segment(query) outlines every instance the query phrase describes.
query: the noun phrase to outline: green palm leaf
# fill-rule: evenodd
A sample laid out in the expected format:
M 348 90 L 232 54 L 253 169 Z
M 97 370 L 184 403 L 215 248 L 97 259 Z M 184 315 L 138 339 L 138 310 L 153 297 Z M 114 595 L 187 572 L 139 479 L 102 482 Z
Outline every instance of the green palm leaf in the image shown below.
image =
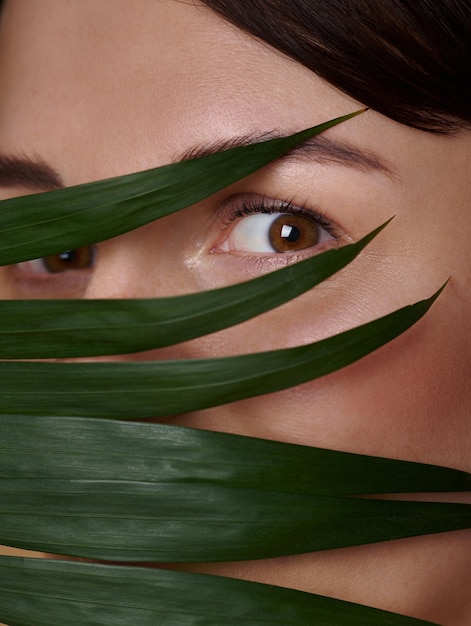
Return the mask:
M 447 531 L 471 528 L 471 505 L 383 500 L 291 494 L 274 491 L 236 488 L 206 484 L 161 484 L 157 482 L 140 482 L 91 480 L 5 479 L 0 482 L 0 543 L 17 547 L 102 560 L 168 562 L 199 562 L 261 559 L 337 548 Z
M 194 204 L 261 168 L 311 137 L 362 112 L 358 111 L 289 136 L 231 149 L 201 158 L 172 164 L 142 172 L 39 194 L 3 201 L 0 219 L 0 265 L 15 263 L 25 260 L 54 254 L 114 237 Z
M 398 336 L 425 314 L 438 294 L 365 325 L 311 345 L 265 353 L 215 359 L 153 363 L 0 363 L 2 411 L 0 418 L 0 540 L 9 545 L 110 559 L 175 560 L 250 559 L 471 527 L 470 505 L 395 501 L 347 497 L 354 494 L 452 490 L 469 490 L 469 475 L 452 470 L 152 424 L 89 419 L 94 416 L 126 420 L 191 411 L 289 387 L 344 367 Z M 263 624 L 426 625 L 418 620 L 285 589 L 212 577 L 145 569 L 4 558 L 0 558 L 0 619 L 17 626 L 134 624 L 197 625 Z M 3 358 L 33 358 L 121 353 L 176 343 L 238 323 L 294 297 L 347 264 L 364 246 L 366 240 L 242 285 L 191 296 L 139 302 L 1 302 Z M 6 264 L 53 254 L 115 236 L 193 204 L 260 168 L 300 142 L 348 118 L 355 113 L 295 135 L 133 175 L 3 202 L 0 214 L 0 263 Z M 312 276 L 300 276 L 308 267 Z
M 289 494 L 348 495 L 411 492 L 471 491 L 471 475 L 457 470 L 429 465 L 374 457 L 203 430 L 177 427 L 165 424 L 116 421 L 87 418 L 63 418 L 0 415 L 0 479 L 62 479 L 140 482 L 154 482 L 172 489 L 172 485 L 201 485 L 284 492 Z
M 292 299 L 323 281 L 350 263 L 384 227 L 380 227 L 356 243 L 330 251 L 245 283 L 201 293 L 167 298 L 132 300 L 59 300 L 23 301 L 0 301 L 0 358 L 36 358 L 69 357 L 122 354 L 170 345 L 223 329 L 251 318 Z
M 131 624 L 142 626 L 241 626 L 296 626 L 311 624 L 322 626 L 434 626 L 428 622 L 350 603 L 282 588 L 217 577 L 148 569 L 97 565 L 0 557 L 0 616 L 16 626 L 126 626 Z
M 5 436 L 0 448 L 2 455 L 0 542 L 21 547 L 99 559 L 171 561 L 251 559 L 333 548 L 427 533 L 468 528 L 471 524 L 471 507 L 467 505 L 403 502 L 336 497 L 331 494 L 367 493 L 367 489 L 397 491 L 403 488 L 432 490 L 471 490 L 471 476 L 467 473 L 419 464 L 387 460 L 234 436 L 155 424 L 111 423 L 105 420 L 72 419 L 61 428 L 61 420 L 3 417 L 0 422 Z M 14 456 L 25 460 L 15 466 Z
M 403 308 L 377 320 L 318 342 L 298 347 L 256 354 L 221 358 L 129 363 L 48 363 L 10 362 L 0 363 L 0 374 L 3 412 L 21 414 L 102 417 L 137 419 L 170 415 L 197 410 L 287 388 L 313 379 L 344 367 L 398 336 L 423 316 L 438 296 L 441 290 L 428 299 Z M 29 382 L 25 389 L 25 378 Z

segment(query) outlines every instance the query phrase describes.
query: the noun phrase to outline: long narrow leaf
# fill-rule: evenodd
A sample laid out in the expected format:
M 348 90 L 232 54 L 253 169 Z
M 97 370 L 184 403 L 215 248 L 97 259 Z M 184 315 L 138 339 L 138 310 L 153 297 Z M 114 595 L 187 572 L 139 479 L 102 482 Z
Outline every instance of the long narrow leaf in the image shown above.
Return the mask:
M 454 491 L 471 491 L 471 474 L 452 469 L 417 463 L 373 457 L 235 435 L 152 423 L 118 422 L 88 418 L 44 418 L 1 415 L 0 420 L 0 478 L 29 478 L 153 482 L 163 485 L 217 486 L 302 494 L 335 495 Z
M 143 172 L 35 195 L 6 200 L 1 203 L 0 218 L 0 264 L 4 265 L 58 253 L 114 237 L 196 203 L 261 168 L 290 150 L 300 143 L 362 112 L 357 111 L 284 138 L 278 138 L 259 143 L 235 148 L 197 159 L 180 162 Z
M 471 504 L 395 501 L 379 499 L 290 494 L 273 491 L 235 488 L 208 484 L 165 484 L 141 482 L 90 480 L 3 479 L 0 483 L 0 544 L 21 548 L 102 560 L 166 562 L 200 562 L 262 559 L 365 544 L 427 534 L 471 528 Z
M 431 298 L 403 308 L 377 320 L 312 344 L 281 350 L 234 357 L 156 362 L 118 363 L 52 363 L 8 362 L 0 363 L 1 409 L 3 413 L 41 415 L 99 417 L 138 419 L 168 415 L 197 410 L 283 389 L 305 382 L 339 369 L 370 353 L 402 333 L 423 316 L 438 296 L 441 290 Z
M 380 227 L 357 243 L 330 251 L 245 283 L 201 293 L 168 298 L 129 300 L 76 300 L 0 301 L 0 358 L 41 358 L 107 355 L 141 351 L 174 344 L 237 324 L 288 301 L 318 284 L 350 263 L 384 227 Z
M 139 568 L 120 567 L 31 559 L 0 557 L 0 619 L 16 626 L 154 626 L 298 626 L 312 624 L 319 626 L 332 626 L 336 624 L 344 626 L 433 626 L 431 623 L 372 608 L 283 588 L 218 577 Z
M 333 497 L 345 471 L 334 452 L 318 451 L 323 464 L 337 466 L 329 497 L 310 492 L 307 480 L 296 491 L 293 471 L 280 486 L 269 460 L 241 470 L 235 455 L 220 476 L 220 451 L 210 463 L 181 459 L 183 449 L 167 448 L 157 467 L 149 462 L 151 448 L 140 464 L 122 448 L 121 469 L 116 460 L 124 440 L 121 424 L 74 418 L 64 421 L 91 432 L 93 426 L 117 428 L 109 460 L 99 464 L 98 454 L 79 445 L 72 451 L 64 438 L 54 440 L 59 447 L 37 437 L 44 449 L 31 451 L 28 463 L 13 463 L 14 433 L 22 438 L 21 427 L 38 428 L 38 415 L 129 417 L 151 417 L 202 408 L 285 388 L 341 368 L 396 337 L 425 313 L 436 296 L 369 324 L 311 346 L 242 357 L 161 363 L 103 364 L 0 363 L 4 411 L 33 414 L 36 418 L 1 416 L 0 425 L 6 428 L 5 455 L 0 458 L 0 492 L 0 542 L 15 546 L 100 559 L 154 561 L 200 561 L 262 558 L 346 546 L 471 527 L 471 506 L 458 504 L 420 503 Z M 15 624 L 116 624 L 164 622 L 168 624 L 286 624 L 315 623 L 418 625 L 424 622 L 297 592 L 220 579 L 165 572 L 69 563 L 39 563 L 9 559 L 0 559 L 0 618 Z M 272 161 L 298 143 L 352 116 L 346 116 L 296 135 L 134 175 L 3 203 L 0 219 L 1 264 L 52 254 L 115 236 L 193 204 Z M 274 278 L 194 297 L 135 303 L 39 303 L 34 314 L 50 318 L 36 333 L 24 333 L 20 327 L 29 321 L 25 302 L 5 303 L 4 314 L 18 316 L 18 325 L 4 326 L 5 355 L 10 358 L 65 357 L 132 352 L 175 343 L 238 323 L 296 296 L 312 286 L 313 276 L 280 296 L 288 271 L 276 288 Z M 448 469 L 401 465 L 409 490 L 419 485 L 469 487 L 469 476 Z M 399 486 L 400 476 L 392 477 L 394 461 L 350 459 L 360 475 L 376 461 L 386 473 L 385 481 L 362 482 L 378 493 Z M 252 307 L 246 302 L 261 285 L 267 286 L 267 300 Z M 230 613 L 220 600 L 227 591 L 228 584 L 236 610 Z M 128 428 L 139 427 L 162 433 L 161 425 L 127 424 Z M 127 319 L 108 331 L 107 324 L 120 313 Z M 65 321 L 68 309 L 78 304 L 83 310 Z M 67 462 L 73 459 L 76 465 L 67 479 Z M 340 253 L 337 266 L 324 271 L 335 272 L 344 264 Z M 34 443 L 25 435 L 23 453 Z M 203 587 L 211 589 L 211 599 L 200 591 Z M 163 592 L 156 597 L 156 577 Z M 175 321 L 175 306 L 180 309 L 180 317 Z M 43 423 L 58 426 L 51 417 Z M 227 306 L 229 294 L 237 299 Z

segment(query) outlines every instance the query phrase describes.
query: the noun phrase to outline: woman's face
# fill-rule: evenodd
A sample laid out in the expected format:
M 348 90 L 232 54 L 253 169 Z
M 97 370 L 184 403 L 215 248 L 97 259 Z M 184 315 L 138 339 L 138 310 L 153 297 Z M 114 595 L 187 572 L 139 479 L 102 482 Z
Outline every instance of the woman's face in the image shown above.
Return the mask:
M 219 356 L 297 345 L 329 336 L 431 295 L 451 276 L 450 284 L 423 321 L 391 344 L 342 371 L 291 390 L 169 419 L 173 423 L 363 453 L 439 463 L 470 471 L 471 265 L 468 261 L 471 226 L 470 132 L 444 138 L 408 128 L 370 111 L 326 132 L 322 143 L 313 142 L 312 148 L 268 167 L 193 207 L 117 238 L 69 255 L 0 268 L 0 295 L 4 298 L 127 298 L 168 296 L 210 289 L 245 280 L 358 238 L 395 215 L 395 219 L 355 262 L 321 286 L 279 309 L 236 327 L 174 347 L 116 359 L 159 359 Z M 175 0 L 41 0 L 6 0 L 0 37 L 0 197 L 6 198 L 59 185 L 68 186 L 163 165 L 187 155 L 250 137 L 252 141 L 268 133 L 288 134 L 360 108 L 361 104 L 347 97 L 298 64 L 228 24 L 202 6 Z M 464 532 L 254 563 L 207 566 L 207 570 L 324 593 L 454 624 L 471 608 L 464 588 L 471 564 L 469 533 Z M 292 243 L 286 239 L 279 214 L 291 214 L 284 224 L 296 224 L 303 237 Z

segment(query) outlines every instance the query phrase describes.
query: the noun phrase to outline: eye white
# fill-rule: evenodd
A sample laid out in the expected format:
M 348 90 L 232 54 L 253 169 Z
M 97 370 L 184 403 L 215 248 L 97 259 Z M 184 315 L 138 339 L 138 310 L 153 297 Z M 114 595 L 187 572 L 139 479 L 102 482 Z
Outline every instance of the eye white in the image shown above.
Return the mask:
M 301 251 L 334 239 L 332 235 L 315 220 L 306 216 L 288 213 L 256 213 L 245 217 L 236 222 L 221 247 L 222 251 L 234 251 L 265 254 L 281 253 Z
M 261 213 L 257 213 L 248 216 L 240 220 L 232 229 L 229 235 L 222 245 L 222 249 L 226 251 L 238 251 L 262 253 L 271 253 L 275 252 L 270 242 L 269 235 L 270 227 L 274 221 L 280 217 L 280 213 L 267 214 Z
M 44 261 L 44 257 L 22 262 L 16 265 L 17 269 L 23 272 L 33 274 L 41 274 L 48 275 L 49 273 Z

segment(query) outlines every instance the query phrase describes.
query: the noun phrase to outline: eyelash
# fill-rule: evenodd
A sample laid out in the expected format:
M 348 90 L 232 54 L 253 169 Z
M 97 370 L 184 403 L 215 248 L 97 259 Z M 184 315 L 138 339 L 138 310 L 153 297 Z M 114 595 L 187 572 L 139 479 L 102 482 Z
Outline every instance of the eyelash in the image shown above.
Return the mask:
M 229 203 L 224 211 L 222 227 L 223 229 L 227 227 L 236 220 L 256 213 L 271 214 L 276 213 L 298 215 L 314 221 L 334 238 L 338 239 L 340 235 L 335 224 L 330 220 L 317 208 L 307 208 L 306 204 L 299 205 L 294 204 L 292 200 L 275 200 L 267 198 L 259 198 L 255 197 L 247 198 L 242 197 L 237 199 L 233 204 Z

